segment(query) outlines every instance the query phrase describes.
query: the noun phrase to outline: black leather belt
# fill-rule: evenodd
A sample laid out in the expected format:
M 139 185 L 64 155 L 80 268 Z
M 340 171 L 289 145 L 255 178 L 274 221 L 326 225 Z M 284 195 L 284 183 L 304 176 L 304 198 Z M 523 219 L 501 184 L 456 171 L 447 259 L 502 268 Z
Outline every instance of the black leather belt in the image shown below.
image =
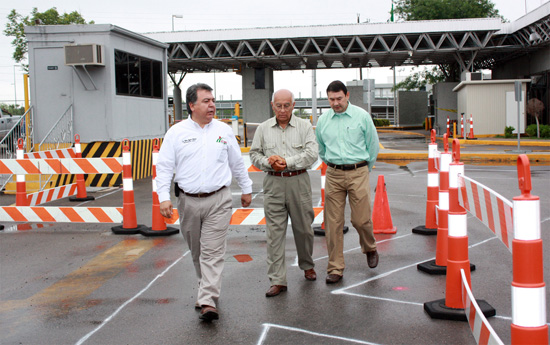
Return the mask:
M 287 177 L 296 176 L 306 172 L 306 170 L 304 169 L 302 170 L 292 171 L 282 172 L 278 172 L 268 171 L 267 173 L 270 175 L 274 176 Z
M 329 162 L 325 163 L 330 167 L 341 170 L 354 170 L 361 167 L 368 165 L 368 163 L 367 161 L 364 161 L 353 164 L 351 164 L 337 165 Z
M 224 186 L 217 190 L 212 192 L 206 193 L 202 193 L 194 194 L 185 192 L 178 187 L 176 183 L 176 188 L 179 189 L 177 193 L 176 192 L 176 196 L 178 196 L 180 192 L 187 196 L 199 198 L 203 198 L 211 196 L 220 191 L 224 189 L 227 186 Z

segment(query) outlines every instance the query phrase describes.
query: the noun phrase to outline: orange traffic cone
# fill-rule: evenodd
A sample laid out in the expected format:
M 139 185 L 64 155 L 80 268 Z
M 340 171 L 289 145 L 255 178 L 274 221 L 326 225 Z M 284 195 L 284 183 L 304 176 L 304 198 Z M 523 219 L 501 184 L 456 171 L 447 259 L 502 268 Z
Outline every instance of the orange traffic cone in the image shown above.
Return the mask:
M 134 197 L 133 182 L 131 160 L 131 155 L 129 147 L 129 139 L 124 139 L 122 144 L 123 148 L 122 159 L 123 157 L 123 169 L 122 173 L 123 177 L 123 224 L 120 226 L 115 226 L 111 228 L 112 232 L 115 234 L 127 235 L 132 234 L 138 234 L 145 226 L 137 223 L 135 204 Z
M 148 237 L 155 236 L 167 236 L 179 233 L 179 229 L 172 227 L 167 227 L 164 218 L 160 212 L 160 204 L 157 192 L 156 183 L 156 164 L 158 160 L 158 155 L 159 149 L 158 140 L 156 137 L 153 141 L 152 166 L 152 227 L 143 229 L 139 232 L 143 235 Z
M 86 201 L 95 200 L 94 196 L 87 196 L 85 182 L 84 178 L 84 174 L 76 174 L 77 192 L 76 196 L 69 197 L 69 201 Z M 82 158 L 80 140 L 79 134 L 75 134 L 75 145 L 74 149 L 76 158 Z
M 397 227 L 393 226 L 386 188 L 383 175 L 379 175 L 376 189 L 374 205 L 373 210 L 373 225 L 374 233 L 392 234 L 396 234 L 396 228 Z

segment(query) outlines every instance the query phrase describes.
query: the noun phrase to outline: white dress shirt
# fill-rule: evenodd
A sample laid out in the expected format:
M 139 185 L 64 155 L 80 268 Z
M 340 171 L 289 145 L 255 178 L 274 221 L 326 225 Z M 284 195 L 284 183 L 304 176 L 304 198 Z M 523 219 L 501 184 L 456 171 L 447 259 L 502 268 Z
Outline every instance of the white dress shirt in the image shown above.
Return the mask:
M 241 155 L 241 151 L 230 126 L 220 121 L 214 119 L 202 129 L 191 117 L 172 126 L 166 133 L 161 147 L 156 165 L 156 183 L 159 202 L 170 200 L 170 185 L 175 171 L 174 180 L 183 191 L 194 194 L 217 191 L 224 186 L 230 186 L 233 176 L 242 190 L 242 194 L 250 194 L 252 190 L 252 182 L 249 177 Z

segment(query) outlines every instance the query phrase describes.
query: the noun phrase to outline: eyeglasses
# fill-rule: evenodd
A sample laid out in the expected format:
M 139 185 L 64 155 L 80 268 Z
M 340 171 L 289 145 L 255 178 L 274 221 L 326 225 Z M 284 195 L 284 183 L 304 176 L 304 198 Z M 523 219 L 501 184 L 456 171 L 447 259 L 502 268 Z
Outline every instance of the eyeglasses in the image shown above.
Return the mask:
M 293 106 L 290 104 L 275 104 L 275 108 L 279 110 L 285 109 L 283 110 L 288 110 Z

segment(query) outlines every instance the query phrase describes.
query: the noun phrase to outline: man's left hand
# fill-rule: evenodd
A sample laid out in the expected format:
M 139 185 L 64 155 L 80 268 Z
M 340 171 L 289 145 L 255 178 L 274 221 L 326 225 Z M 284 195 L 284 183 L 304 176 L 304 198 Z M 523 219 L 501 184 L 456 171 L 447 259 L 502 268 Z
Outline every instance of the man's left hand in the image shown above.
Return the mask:
M 247 207 L 251 204 L 251 200 L 252 200 L 251 194 L 242 194 L 241 197 L 241 203 L 243 207 Z

